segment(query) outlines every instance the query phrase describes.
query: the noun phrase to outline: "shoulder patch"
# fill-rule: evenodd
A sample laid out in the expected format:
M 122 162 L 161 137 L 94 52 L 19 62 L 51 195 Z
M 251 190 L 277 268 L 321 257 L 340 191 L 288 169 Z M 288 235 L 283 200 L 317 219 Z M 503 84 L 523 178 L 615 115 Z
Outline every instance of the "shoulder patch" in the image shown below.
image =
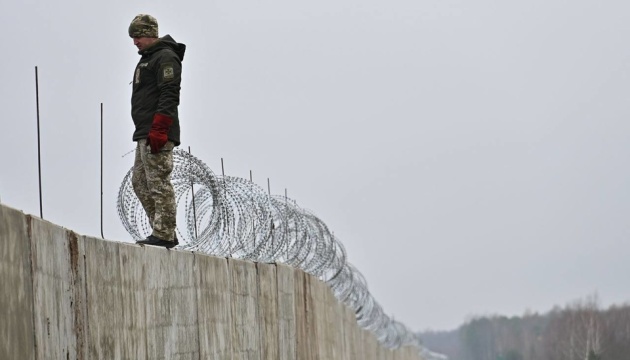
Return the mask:
M 172 64 L 164 64 L 162 67 L 162 76 L 164 80 L 173 80 L 175 76 L 174 69 Z

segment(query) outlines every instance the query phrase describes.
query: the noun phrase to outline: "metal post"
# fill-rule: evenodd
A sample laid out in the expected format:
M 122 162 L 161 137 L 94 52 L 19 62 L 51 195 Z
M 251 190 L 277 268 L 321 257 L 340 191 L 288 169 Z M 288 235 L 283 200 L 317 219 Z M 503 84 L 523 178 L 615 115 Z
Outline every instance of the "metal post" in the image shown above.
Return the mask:
M 224 199 L 225 200 L 227 201 L 227 196 L 225 179 L 224 162 L 223 158 L 221 158 L 222 179 L 222 191 Z M 228 225 L 227 213 L 224 211 L 222 212 L 223 216 L 224 225 L 226 228 L 229 236 L 229 232 L 230 228 Z
M 101 170 L 100 168 L 101 175 L 101 179 L 100 204 L 101 236 L 104 240 L 103 229 L 103 103 L 101 103 L 100 105 L 100 109 L 101 131 L 101 160 L 100 158 L 101 166 Z
M 192 198 L 193 212 L 194 220 L 195 240 L 198 238 L 197 226 L 196 210 L 195 199 L 194 184 L 192 178 L 191 179 L 191 186 Z M 189 150 L 189 154 L 191 154 L 191 150 L 189 145 L 188 150 Z
M 289 255 L 289 246 L 290 242 L 289 235 L 289 223 L 288 221 L 289 217 L 287 216 L 286 218 L 287 220 L 285 228 L 285 233 L 286 253 L 286 258 L 288 261 Z M 288 203 L 287 188 L 285 188 L 285 210 L 288 214 Z M 297 222 L 295 225 L 297 229 Z
M 270 187 L 270 180 L 268 177 L 267 181 L 268 187 L 268 192 L 269 196 L 271 196 Z
M 40 120 L 39 101 L 39 97 L 38 74 L 38 68 L 39 67 L 35 66 L 35 71 L 36 93 L 36 101 L 37 123 L 37 131 L 38 153 L 38 162 L 39 184 L 39 196 L 40 214 L 40 218 L 44 219 L 43 218 L 42 190 L 41 171 L 41 157 L 40 134 Z

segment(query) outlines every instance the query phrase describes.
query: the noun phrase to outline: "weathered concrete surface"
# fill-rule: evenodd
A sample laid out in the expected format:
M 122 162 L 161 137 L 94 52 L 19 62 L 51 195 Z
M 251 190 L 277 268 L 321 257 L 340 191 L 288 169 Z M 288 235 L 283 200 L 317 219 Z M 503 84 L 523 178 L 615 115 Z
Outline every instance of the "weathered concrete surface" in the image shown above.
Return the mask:
M 329 337 L 330 354 L 329 352 L 330 359 L 343 359 L 344 346 L 343 337 L 343 319 L 341 315 L 341 304 L 338 302 L 329 286 L 322 282 L 325 288 L 324 297 L 326 308 L 327 330 Z
M 349 308 L 339 304 L 340 317 L 339 321 L 341 333 L 341 340 L 343 344 L 341 358 L 350 360 L 354 358 L 354 349 L 352 345 L 352 325 L 348 316 L 349 314 Z
M 33 295 L 31 271 L 30 248 L 26 219 L 23 213 L 8 207 L 0 206 L 0 341 L 0 359 L 34 359 L 33 306 Z
M 362 338 L 361 334 L 363 330 L 359 327 L 356 318 L 355 313 L 349 309 L 348 309 L 350 320 L 349 320 L 352 325 L 352 335 L 353 343 L 352 347 L 354 351 L 354 358 L 357 360 L 365 360 L 365 351 L 362 341 L 361 343 Z
M 379 358 L 382 359 L 390 360 L 392 355 L 392 351 L 384 347 L 380 346 L 378 346 Z
M 70 231 L 33 217 L 26 217 L 30 227 L 32 268 L 34 301 L 34 322 L 36 353 L 36 359 L 86 359 L 85 324 L 84 320 L 85 312 L 82 308 L 85 304 L 84 293 L 85 286 L 83 277 L 84 271 L 83 242 L 78 240 L 78 236 Z
M 147 276 L 151 276 L 146 271 L 144 264 L 147 260 L 142 247 L 134 244 L 116 243 L 110 243 L 112 248 L 116 248 L 118 252 L 118 257 L 117 262 L 120 273 L 120 294 L 121 304 L 119 305 L 122 316 L 121 328 L 119 328 L 120 354 L 122 359 L 147 359 L 146 299 L 146 292 Z M 112 268 L 117 265 L 111 264 Z
M 306 300 L 306 274 L 298 269 L 293 269 L 294 275 L 294 304 L 296 335 L 296 360 L 312 360 L 312 355 L 310 351 L 308 338 L 313 335 L 308 332 Z
M 366 330 L 362 330 L 363 346 L 364 350 L 364 360 L 380 360 L 378 357 L 378 344 L 375 336 L 370 332 Z
M 197 316 L 197 300 L 195 284 L 196 280 L 193 268 L 194 258 L 191 253 L 150 246 L 144 246 L 145 258 L 144 264 L 146 273 L 146 290 L 145 295 L 147 342 L 147 359 L 199 359 L 199 340 Z
M 317 321 L 318 323 L 316 308 L 316 294 L 313 294 L 313 289 L 312 282 L 317 280 L 309 274 L 304 273 L 303 283 L 304 293 L 304 310 L 306 322 L 306 331 L 305 335 L 307 349 L 306 350 L 306 354 L 308 355 L 308 359 L 313 360 L 321 360 L 321 355 L 319 352 L 319 348 L 318 344 L 320 340 L 320 336 L 317 331 Z
M 258 281 L 258 315 L 260 330 L 261 360 L 278 360 L 279 356 L 278 303 L 277 277 L 275 264 L 257 263 Z
M 328 308 L 326 302 L 326 294 L 327 286 L 322 282 L 312 276 L 309 283 L 311 291 L 311 296 L 313 305 L 314 323 L 314 330 L 316 341 L 315 358 L 319 360 L 331 360 L 332 346 L 328 324 L 329 315 L 327 315 Z
M 228 263 L 226 259 L 199 254 L 195 254 L 195 272 L 197 284 L 197 294 L 199 327 L 200 359 L 232 360 L 232 324 L 230 278 L 228 270 Z
M 117 243 L 84 237 L 86 264 L 86 289 L 88 304 L 89 331 L 88 340 L 90 357 L 101 359 L 199 359 L 197 315 L 197 289 L 193 266 L 194 258 L 187 253 L 147 246 L 143 247 L 133 244 Z
M 326 320 L 322 302 L 323 295 L 320 291 L 319 281 L 313 277 L 307 274 L 306 276 L 307 288 L 308 292 L 306 294 L 307 303 L 310 302 L 311 306 L 307 311 L 307 315 L 311 313 L 312 323 L 312 328 L 309 330 L 308 339 L 313 341 L 312 344 L 313 359 L 318 360 L 327 360 L 326 342 L 327 340 L 324 332 Z
M 205 358 L 225 360 L 297 359 L 302 360 L 420 360 L 416 348 L 408 347 L 393 351 L 381 348 L 373 334 L 358 327 L 353 312 L 337 301 L 327 285 L 310 275 L 284 265 L 262 264 L 147 246 L 107 241 L 81 236 L 60 227 L 0 205 L 0 277 L 3 287 L 0 300 L 0 359 L 194 359 Z
M 124 312 L 130 307 L 122 299 L 121 274 L 119 260 L 119 244 L 90 238 L 83 238 L 84 242 L 86 265 L 86 293 L 88 306 L 87 315 L 90 320 L 88 336 L 88 346 L 90 358 L 99 359 L 116 359 L 122 357 L 122 345 L 125 337 L 123 322 Z
M 234 360 L 261 360 L 261 354 L 258 309 L 258 291 L 256 266 L 253 262 L 233 259 L 228 259 L 228 266 L 231 278 L 231 304 L 233 325 L 232 330 L 232 354 Z
M 279 343 L 279 349 L 278 360 L 293 360 L 297 358 L 296 351 L 296 325 L 295 302 L 295 276 L 293 268 L 282 264 L 277 264 L 276 268 L 277 280 L 278 304 L 278 321 Z

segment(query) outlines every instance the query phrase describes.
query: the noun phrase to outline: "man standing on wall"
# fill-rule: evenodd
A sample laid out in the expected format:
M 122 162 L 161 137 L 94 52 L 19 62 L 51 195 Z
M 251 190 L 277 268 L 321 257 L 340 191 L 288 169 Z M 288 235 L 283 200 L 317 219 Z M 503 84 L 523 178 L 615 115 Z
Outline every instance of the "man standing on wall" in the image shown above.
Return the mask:
M 182 65 L 186 45 L 175 42 L 170 34 L 158 39 L 158 22 L 153 16 L 139 13 L 132 21 L 128 30 L 141 58 L 134 72 L 131 113 L 136 128 L 132 140 L 137 142 L 136 153 L 132 176 L 132 186 L 148 217 L 153 231 L 145 240 L 137 241 L 138 244 L 154 245 L 172 248 L 178 244 L 175 232 L 176 226 L 176 205 L 174 188 L 169 178 L 173 169 L 173 147 L 180 145 L 180 130 L 178 114 Z

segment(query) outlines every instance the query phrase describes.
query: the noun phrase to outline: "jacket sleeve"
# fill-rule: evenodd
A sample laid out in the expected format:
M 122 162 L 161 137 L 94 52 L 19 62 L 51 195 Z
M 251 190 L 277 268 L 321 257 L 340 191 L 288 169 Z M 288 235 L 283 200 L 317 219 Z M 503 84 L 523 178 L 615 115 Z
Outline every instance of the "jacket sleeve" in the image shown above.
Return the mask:
M 179 104 L 182 66 L 181 65 L 181 61 L 177 55 L 170 51 L 163 51 L 160 57 L 159 66 L 157 76 L 157 82 L 159 93 L 156 113 L 163 114 L 173 118 L 177 117 L 177 108 Z

